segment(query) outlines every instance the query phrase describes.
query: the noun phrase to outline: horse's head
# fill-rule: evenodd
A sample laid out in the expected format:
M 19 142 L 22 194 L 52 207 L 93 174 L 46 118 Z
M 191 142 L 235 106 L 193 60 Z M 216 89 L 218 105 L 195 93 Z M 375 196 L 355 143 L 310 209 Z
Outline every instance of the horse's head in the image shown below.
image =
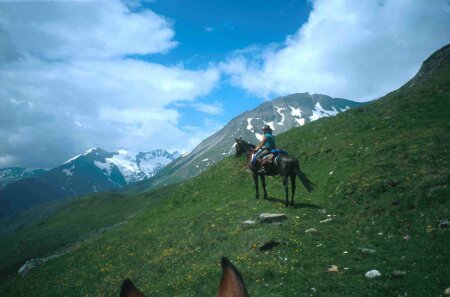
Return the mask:
M 227 258 L 223 257 L 221 261 L 222 269 L 222 275 L 219 286 L 218 293 L 218 297 L 249 297 L 243 280 L 238 270 Z M 120 297 L 145 297 L 133 284 L 129 279 L 123 281 Z
M 241 155 L 245 153 L 244 141 L 243 141 L 241 137 L 239 139 L 235 138 L 236 142 L 235 147 L 235 155 L 236 157 L 240 157 Z
M 240 137 L 239 139 L 235 138 L 236 142 L 235 147 L 235 155 L 236 157 L 240 157 L 242 155 L 248 155 L 252 153 L 255 148 L 255 145 L 251 144 L 244 140 Z

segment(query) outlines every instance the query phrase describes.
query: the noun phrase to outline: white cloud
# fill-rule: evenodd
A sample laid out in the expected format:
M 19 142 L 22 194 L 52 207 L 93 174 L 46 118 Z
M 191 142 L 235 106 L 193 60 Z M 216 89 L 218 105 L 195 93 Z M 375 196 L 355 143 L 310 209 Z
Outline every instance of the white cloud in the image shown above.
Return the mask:
M 0 12 L 1 26 L 11 46 L 22 53 L 26 53 L 50 59 L 87 58 L 107 58 L 130 54 L 141 54 L 164 53 L 178 45 L 173 39 L 174 32 L 169 21 L 149 10 L 145 10 L 138 13 L 131 13 L 127 7 L 117 0 L 109 1 L 73 1 L 59 2 L 55 1 L 14 3 L 0 3 Z
M 188 133 L 178 127 L 180 116 L 178 111 L 167 106 L 179 101 L 194 103 L 197 97 L 206 95 L 217 85 L 221 74 L 214 68 L 192 71 L 180 66 L 169 66 L 126 58 L 130 54 L 164 53 L 176 45 L 170 23 L 164 18 L 148 10 L 133 13 L 119 1 L 101 1 L 97 2 L 50 2 L 0 3 L 0 43 L 0 68 L 0 157 L 0 167 L 14 165 L 33 167 L 49 167 L 54 166 L 90 147 L 97 146 L 110 150 L 125 147 L 137 151 L 161 148 L 172 150 L 183 148 L 188 149 L 187 144 L 194 146 L 201 133 Z
M 450 4 L 445 0 L 436 1 L 414 0 L 357 1 L 347 0 L 332 1 L 318 0 L 313 2 L 313 9 L 307 22 L 293 35 L 288 37 L 282 45 L 277 46 L 271 45 L 265 48 L 252 48 L 238 52 L 226 63 L 222 64 L 223 71 L 229 74 L 232 82 L 252 93 L 262 97 L 269 98 L 273 96 L 305 91 L 358 100 L 367 100 L 376 98 L 399 87 L 415 74 L 423 60 L 436 50 L 450 42 Z
M 215 102 L 214 104 L 196 103 L 193 104 L 193 107 L 198 111 L 209 114 L 214 115 L 215 115 L 219 114 L 223 112 L 223 109 L 222 104 L 218 103 L 220 102 Z

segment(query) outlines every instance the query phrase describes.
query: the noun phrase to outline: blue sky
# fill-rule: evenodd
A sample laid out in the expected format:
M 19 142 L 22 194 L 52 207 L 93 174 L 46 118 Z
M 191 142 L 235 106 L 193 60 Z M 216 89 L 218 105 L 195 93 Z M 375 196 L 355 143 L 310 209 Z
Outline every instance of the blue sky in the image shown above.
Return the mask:
M 94 146 L 111 151 L 124 147 L 134 151 L 147 151 L 158 148 L 187 152 L 239 114 L 273 98 L 298 92 L 318 93 L 358 101 L 373 100 L 399 87 L 416 73 L 424 59 L 450 41 L 450 3 L 446 0 L 370 0 L 364 1 L 340 0 L 286 1 L 115 0 L 45 1 L 0 0 L 0 147 L 0 167 L 21 166 L 32 168 L 50 168 Z
M 201 69 L 212 63 L 219 63 L 225 60 L 237 49 L 242 49 L 254 45 L 264 45 L 283 42 L 287 36 L 295 33 L 301 25 L 307 21 L 312 5 L 311 1 L 288 1 L 284 0 L 276 1 L 188 1 L 179 0 L 175 1 L 158 1 L 143 3 L 137 7 L 130 6 L 132 10 L 137 11 L 144 9 L 150 9 L 170 19 L 176 33 L 175 38 L 180 44 L 169 53 L 156 55 L 134 56 L 136 58 L 164 64 L 173 64 L 182 63 L 190 69 Z M 207 103 L 220 103 L 224 111 L 214 116 L 214 120 L 221 124 L 225 124 L 235 116 L 260 104 L 262 99 L 254 96 L 240 88 L 235 88 L 225 81 L 219 86 L 206 96 L 202 96 L 197 101 Z M 185 116 L 180 119 L 180 125 L 202 125 L 204 117 L 199 117 L 192 108 L 187 107 L 182 110 Z

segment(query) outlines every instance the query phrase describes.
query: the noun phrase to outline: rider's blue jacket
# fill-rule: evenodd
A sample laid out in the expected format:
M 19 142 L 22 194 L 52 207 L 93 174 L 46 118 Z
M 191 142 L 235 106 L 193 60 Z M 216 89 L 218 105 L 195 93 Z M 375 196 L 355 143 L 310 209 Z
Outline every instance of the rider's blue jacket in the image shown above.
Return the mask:
M 265 133 L 264 136 L 266 137 L 266 141 L 263 147 L 263 149 L 271 150 L 276 148 L 275 139 L 273 135 L 269 133 Z

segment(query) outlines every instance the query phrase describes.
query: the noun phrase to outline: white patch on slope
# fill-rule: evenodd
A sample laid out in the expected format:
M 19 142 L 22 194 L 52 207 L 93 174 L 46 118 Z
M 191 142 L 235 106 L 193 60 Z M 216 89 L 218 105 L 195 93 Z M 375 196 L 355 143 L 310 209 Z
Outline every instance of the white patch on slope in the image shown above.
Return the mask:
M 296 117 L 295 121 L 301 126 L 303 126 L 305 123 L 305 119 L 303 118 L 297 119 Z
M 300 108 L 295 108 L 291 106 L 289 106 L 291 110 L 290 114 L 295 117 L 297 117 L 301 118 L 301 112 Z
M 100 170 L 105 171 L 106 171 L 108 176 L 112 175 L 111 174 L 112 166 L 112 164 L 108 162 L 104 163 L 98 161 L 94 161 L 94 165 L 100 169 Z
M 97 149 L 99 149 L 95 147 L 93 148 L 92 148 L 88 150 L 84 153 L 76 156 L 68 160 L 62 164 L 61 165 L 67 164 L 68 163 L 80 157 L 88 154 L 92 152 Z
M 286 108 L 275 106 L 273 107 L 275 107 L 277 112 L 281 117 L 282 118 L 281 121 L 278 122 L 278 125 L 284 125 L 285 117 L 284 113 L 282 112 L 287 109 Z
M 149 154 L 147 154 L 144 159 L 140 160 L 139 168 L 144 172 L 147 177 L 150 177 L 154 175 L 156 170 L 162 169 L 163 167 L 172 161 L 173 160 L 171 160 L 164 156 L 157 156 L 153 157 L 153 155 Z
M 112 158 L 105 158 L 105 161 L 110 163 L 116 165 L 124 177 L 127 183 L 131 182 L 136 181 L 135 174 L 141 170 L 136 163 L 136 154 L 130 152 L 124 149 L 120 149 Z
M 248 125 L 247 126 L 247 130 L 248 130 L 254 133 L 253 126 L 252 127 L 251 122 L 253 118 L 248 118 L 247 121 Z
M 63 169 L 62 172 L 66 174 L 67 177 L 69 177 L 73 176 L 73 172 L 74 166 L 73 166 L 69 169 Z
M 333 108 L 332 106 L 333 110 L 326 110 L 321 106 L 319 102 L 317 102 L 313 111 L 312 109 L 312 116 L 310 116 L 310 121 L 314 121 L 323 117 L 335 116 L 338 112 L 333 105 Z
M 260 133 L 255 133 L 255 137 L 260 141 L 264 140 L 263 139 L 263 135 L 259 134 Z

